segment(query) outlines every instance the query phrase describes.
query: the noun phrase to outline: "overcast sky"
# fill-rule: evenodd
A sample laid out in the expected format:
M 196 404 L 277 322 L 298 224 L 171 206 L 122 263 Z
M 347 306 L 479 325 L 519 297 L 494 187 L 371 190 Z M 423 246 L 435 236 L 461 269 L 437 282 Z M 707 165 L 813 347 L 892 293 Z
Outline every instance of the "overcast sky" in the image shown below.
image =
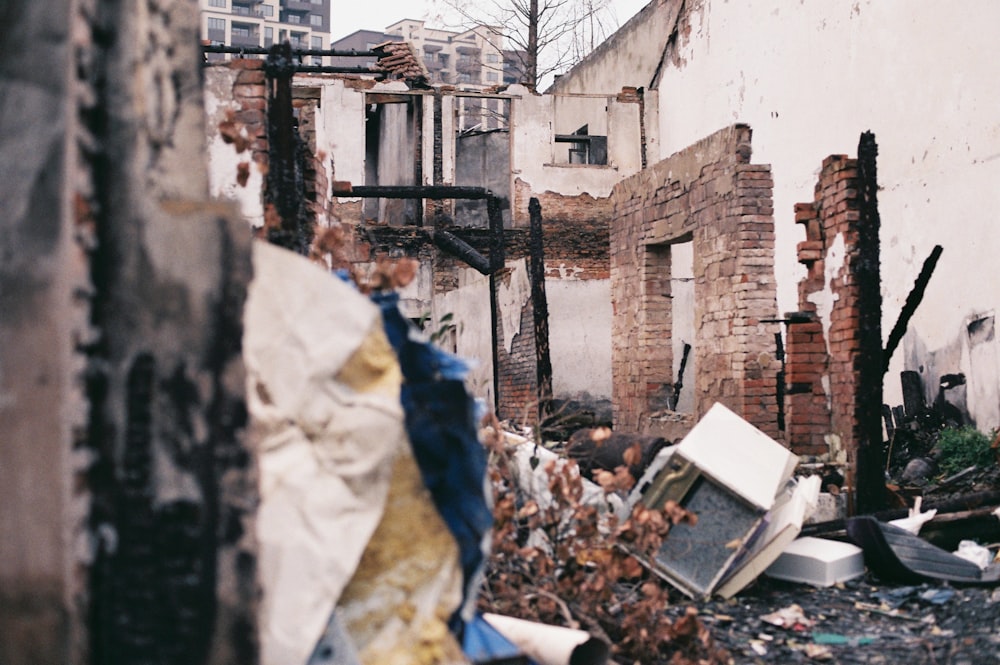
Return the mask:
M 389 25 L 405 18 L 426 20 L 430 18 L 432 0 L 332 0 L 331 38 L 335 40 L 361 29 L 381 30 Z M 649 2 L 649 0 L 611 0 L 619 25 L 623 24 Z

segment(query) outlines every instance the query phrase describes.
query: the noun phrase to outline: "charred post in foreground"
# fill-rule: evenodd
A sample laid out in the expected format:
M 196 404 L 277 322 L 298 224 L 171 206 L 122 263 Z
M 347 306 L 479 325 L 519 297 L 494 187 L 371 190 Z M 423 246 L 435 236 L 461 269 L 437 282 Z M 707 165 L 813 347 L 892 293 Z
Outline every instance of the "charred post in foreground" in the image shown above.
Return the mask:
M 861 135 L 858 150 L 858 169 L 860 214 L 858 224 L 858 253 L 853 274 L 858 290 L 858 351 L 854 366 L 857 378 L 856 411 L 857 444 L 856 463 L 856 511 L 861 514 L 874 512 L 884 507 L 885 501 L 884 463 L 881 408 L 882 404 L 883 355 L 881 333 L 880 248 L 879 238 L 880 222 L 877 197 L 878 188 L 876 167 L 877 147 L 874 134 L 866 132 Z

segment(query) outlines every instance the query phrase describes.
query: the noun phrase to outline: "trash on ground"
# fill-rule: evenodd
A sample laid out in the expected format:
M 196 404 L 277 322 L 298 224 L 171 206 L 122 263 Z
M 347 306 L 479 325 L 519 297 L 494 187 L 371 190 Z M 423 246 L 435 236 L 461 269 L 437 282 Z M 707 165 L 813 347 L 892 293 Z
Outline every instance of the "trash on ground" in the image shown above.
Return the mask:
M 976 564 L 980 569 L 984 570 L 989 566 L 993 559 L 993 553 L 987 548 L 971 540 L 961 540 L 954 554 L 959 557 Z
M 608 662 L 610 654 L 610 645 L 582 630 L 551 625 L 500 615 L 487 613 L 483 615 L 485 621 L 538 665 L 603 665 Z
M 621 466 L 627 467 L 633 478 L 638 479 L 660 451 L 669 443 L 661 437 L 645 436 L 614 432 L 606 427 L 579 429 L 571 435 L 566 445 L 566 454 L 577 463 L 584 477 L 592 479 L 596 470 L 614 471 Z M 638 453 L 637 459 L 627 459 L 635 445 Z
M 914 534 L 919 534 L 921 527 L 935 517 L 937 513 L 936 509 L 925 511 L 921 511 L 922 500 L 923 496 L 919 496 L 914 499 L 914 505 L 909 509 L 909 513 L 907 517 L 889 521 L 889 524 L 902 528 Z
M 814 621 L 806 617 L 802 607 L 797 604 L 793 604 L 761 617 L 761 621 L 788 630 L 803 631 L 813 627 Z
M 716 594 L 724 598 L 730 598 L 763 573 L 768 570 L 800 533 L 804 519 L 815 506 L 820 487 L 821 478 L 817 475 L 799 479 L 792 489 L 785 491 L 791 495 L 765 516 L 763 532 L 751 538 L 747 546 L 731 567 L 724 580 L 716 590 Z
M 570 461 L 554 452 L 524 437 L 508 432 L 502 432 L 505 444 L 513 449 L 514 473 L 520 488 L 526 495 L 532 497 L 541 509 L 546 509 L 552 505 L 553 497 L 550 487 L 552 480 Z M 605 492 L 599 485 L 584 477 L 580 477 L 582 488 L 581 503 L 595 506 L 601 515 L 613 515 L 622 520 L 628 516 L 629 508 L 621 497 L 614 493 Z
M 482 614 L 477 614 L 466 626 L 463 635 L 463 652 L 474 664 L 486 664 L 501 663 L 505 665 L 529 665 L 530 661 L 520 648 L 514 644 L 483 618 Z
M 930 543 L 908 531 L 893 525 L 881 522 L 870 516 L 850 518 L 847 523 L 847 533 L 851 540 L 863 549 L 866 565 L 876 576 L 885 581 L 910 582 L 930 579 L 969 584 L 1000 584 L 1000 565 L 993 564 L 984 570 L 977 565 Z
M 876 641 L 877 638 L 872 636 L 849 636 L 831 633 L 813 632 L 812 637 L 814 643 L 820 645 L 831 645 L 858 646 L 870 644 Z

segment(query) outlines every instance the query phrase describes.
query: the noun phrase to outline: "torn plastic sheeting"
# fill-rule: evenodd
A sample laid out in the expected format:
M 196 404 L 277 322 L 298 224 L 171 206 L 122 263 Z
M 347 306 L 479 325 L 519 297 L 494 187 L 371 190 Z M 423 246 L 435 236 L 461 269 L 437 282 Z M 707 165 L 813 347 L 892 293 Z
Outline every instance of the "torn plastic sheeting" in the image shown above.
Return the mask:
M 449 619 L 449 625 L 456 635 L 461 635 L 461 623 L 472 619 L 488 551 L 492 514 L 487 496 L 486 452 L 479 440 L 475 420 L 476 404 L 464 385 L 469 366 L 462 359 L 441 350 L 426 340 L 400 311 L 398 293 L 373 294 L 373 300 L 381 306 L 386 334 L 398 357 L 404 378 L 401 395 L 406 427 L 420 473 L 437 509 L 458 545 L 465 594 L 461 610 Z
M 381 326 L 378 310 L 359 294 L 293 253 L 259 241 L 253 248 L 254 273 L 245 309 L 244 359 L 246 364 L 248 405 L 258 446 L 261 501 L 257 516 L 260 579 L 263 592 L 260 616 L 262 664 L 305 663 L 380 519 L 386 501 L 393 458 L 406 444 L 399 395 L 401 374 Z
M 610 649 L 608 644 L 582 630 L 544 624 L 496 614 L 484 614 L 483 618 L 507 639 L 520 649 L 539 665 L 603 665 L 609 661 Z
M 389 495 L 383 515 L 352 578 L 340 597 L 336 611 L 358 651 L 363 665 L 380 665 L 384 663 L 424 665 L 466 662 L 460 647 L 445 622 L 462 603 L 462 576 L 456 543 L 429 496 L 410 450 L 405 450 L 395 459 Z
M 255 276 L 246 305 L 244 349 L 253 432 L 258 437 L 261 502 L 257 520 L 260 577 L 263 590 L 260 618 L 261 664 L 276 665 L 305 662 L 327 626 L 339 624 L 364 665 L 384 662 L 387 653 L 401 663 L 464 662 L 464 657 L 441 617 L 450 616 L 460 604 L 462 586 L 456 546 L 428 496 L 405 435 L 400 366 L 385 333 L 378 309 L 351 287 L 293 253 L 262 243 L 254 244 Z M 416 516 L 428 533 L 414 539 L 411 520 Z M 331 656 L 321 640 L 312 658 Z

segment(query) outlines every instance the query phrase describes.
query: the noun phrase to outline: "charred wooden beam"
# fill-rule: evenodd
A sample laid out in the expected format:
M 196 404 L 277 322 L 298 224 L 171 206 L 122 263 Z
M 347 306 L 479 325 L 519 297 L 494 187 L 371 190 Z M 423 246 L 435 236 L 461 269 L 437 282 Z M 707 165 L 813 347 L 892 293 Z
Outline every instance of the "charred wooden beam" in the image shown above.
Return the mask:
M 491 274 L 491 261 L 476 250 L 466 242 L 447 231 L 439 230 L 429 233 L 433 244 L 440 249 L 461 260 L 485 276 Z
M 305 205 L 304 156 L 304 145 L 298 134 L 293 110 L 291 81 L 296 69 L 288 42 L 271 47 L 265 66 L 265 72 L 271 84 L 268 87 L 268 123 L 269 165 L 266 182 L 265 201 L 273 206 L 280 218 L 280 228 L 268 228 L 268 240 L 281 246 L 304 255 L 308 252 L 312 233 L 311 226 L 308 222 Z
M 860 213 L 858 225 L 858 258 L 853 276 L 858 286 L 858 354 L 855 366 L 858 372 L 856 392 L 855 420 L 857 429 L 856 484 L 855 506 L 859 513 L 870 513 L 885 507 L 884 455 L 882 443 L 881 407 L 882 403 L 883 356 L 881 332 L 880 251 L 879 231 L 880 223 L 877 196 L 878 189 L 876 163 L 878 149 L 873 132 L 866 132 L 861 135 L 858 150 L 858 166 Z
M 900 375 L 904 413 L 906 417 L 913 418 L 925 410 L 927 406 L 924 394 L 924 389 L 923 382 L 918 372 L 911 370 L 905 370 Z
M 890 333 L 888 338 L 883 356 L 883 374 L 888 371 L 891 358 L 905 333 L 910 320 L 921 303 L 928 284 L 943 250 L 940 245 L 936 245 L 926 259 L 912 289 L 908 295 L 896 323 Z
M 490 232 L 490 253 L 491 267 L 492 271 L 496 271 L 504 267 L 505 263 L 505 235 L 501 207 L 501 202 L 499 198 L 491 195 L 487 200 L 487 210 Z
M 549 344 L 548 310 L 545 282 L 544 248 L 541 206 L 537 198 L 532 197 L 529 202 L 530 233 L 529 240 L 529 270 L 534 330 L 536 361 L 536 385 L 538 406 L 537 410 L 539 425 L 551 412 L 552 388 L 552 369 Z

